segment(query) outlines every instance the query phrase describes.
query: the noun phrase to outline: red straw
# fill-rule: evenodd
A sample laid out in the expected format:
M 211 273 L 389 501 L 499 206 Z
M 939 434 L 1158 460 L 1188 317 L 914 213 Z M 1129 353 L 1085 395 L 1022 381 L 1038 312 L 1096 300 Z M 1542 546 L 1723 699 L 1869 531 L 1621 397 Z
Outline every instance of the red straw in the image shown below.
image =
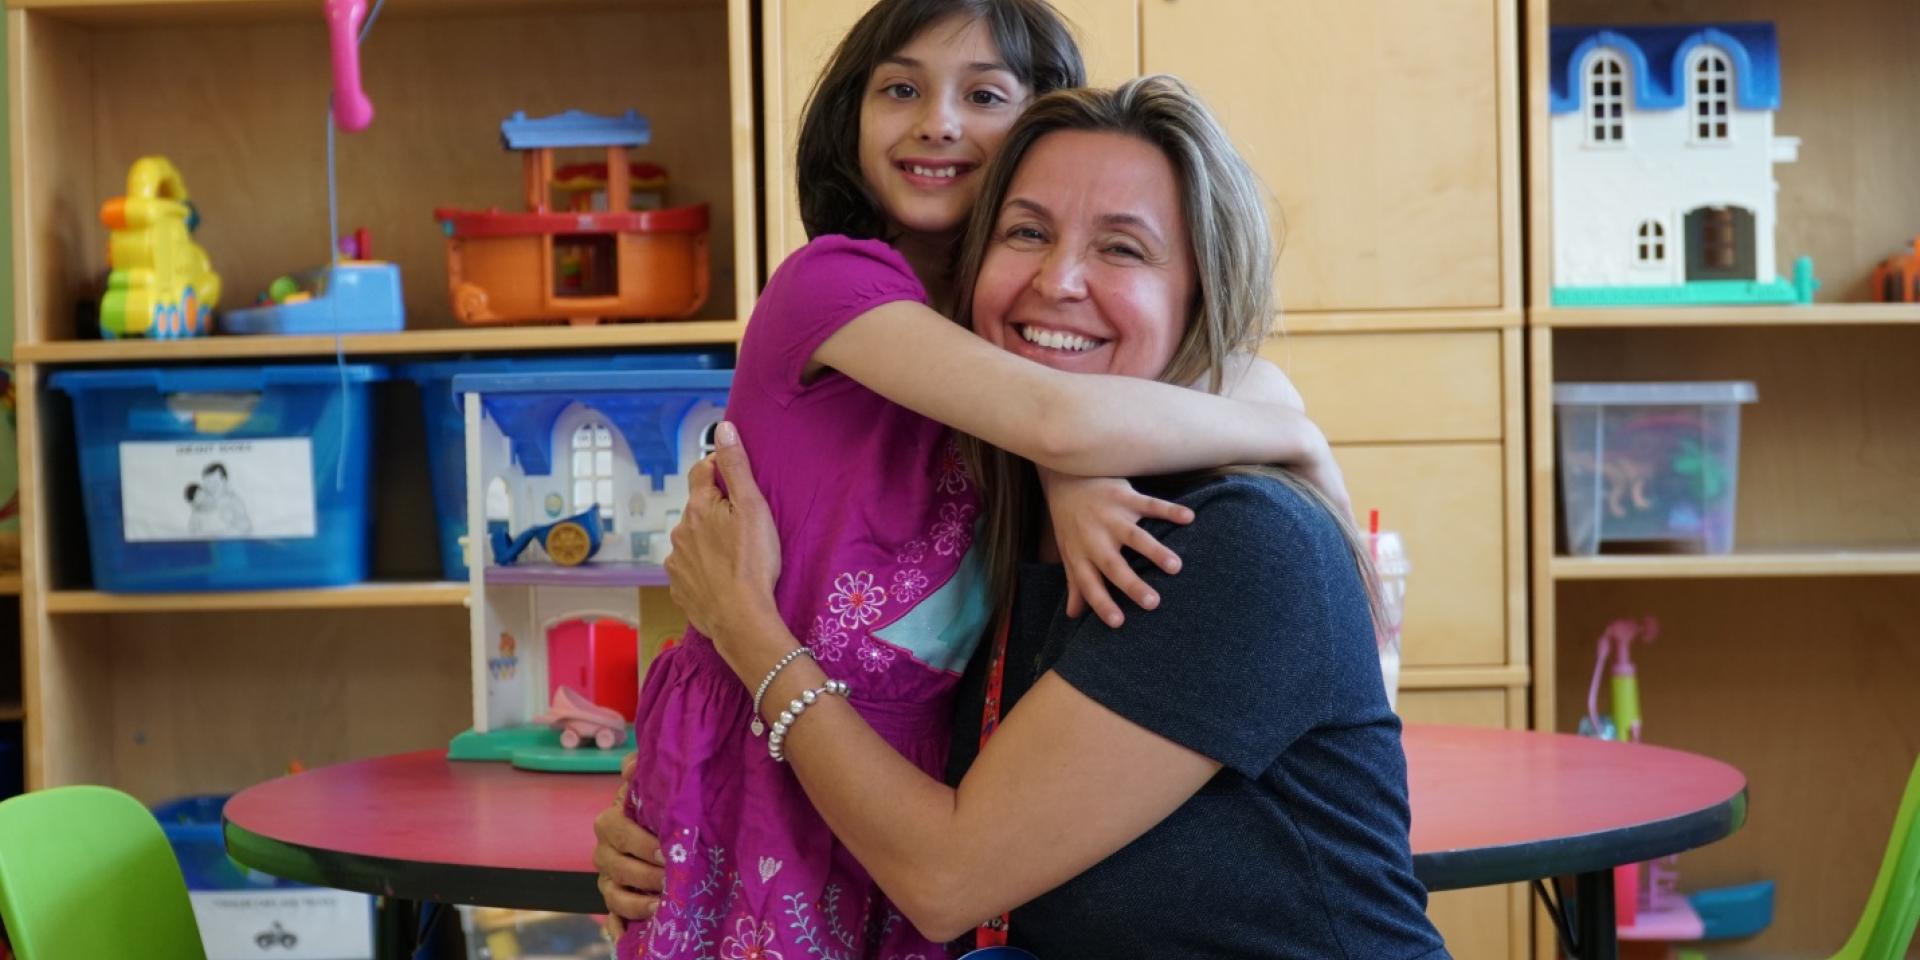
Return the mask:
M 1379 509 L 1370 509 L 1369 522 L 1369 539 L 1370 551 L 1376 564 L 1378 557 Z

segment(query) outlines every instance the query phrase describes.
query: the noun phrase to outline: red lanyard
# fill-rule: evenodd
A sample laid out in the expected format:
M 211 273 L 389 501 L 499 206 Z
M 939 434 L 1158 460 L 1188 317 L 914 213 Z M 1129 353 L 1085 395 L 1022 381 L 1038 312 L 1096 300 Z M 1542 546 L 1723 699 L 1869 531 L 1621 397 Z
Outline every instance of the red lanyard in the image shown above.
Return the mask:
M 1011 615 L 1009 601 L 1009 611 L 1002 619 L 995 633 L 990 656 L 989 674 L 980 730 L 980 747 L 983 752 L 989 738 L 997 728 L 1001 718 L 1001 707 Z M 976 930 L 976 947 L 983 948 L 1005 946 L 1008 940 L 1009 914 L 1003 914 L 981 924 Z

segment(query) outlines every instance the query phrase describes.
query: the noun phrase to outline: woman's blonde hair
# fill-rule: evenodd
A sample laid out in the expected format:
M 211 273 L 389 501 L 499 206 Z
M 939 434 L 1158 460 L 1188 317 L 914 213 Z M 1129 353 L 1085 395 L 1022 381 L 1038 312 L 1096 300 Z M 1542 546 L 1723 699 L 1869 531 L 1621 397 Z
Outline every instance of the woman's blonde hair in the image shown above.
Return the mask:
M 1209 393 L 1221 393 L 1230 356 L 1255 351 L 1269 331 L 1278 309 L 1273 289 L 1275 243 L 1263 187 L 1208 109 L 1180 79 L 1157 74 L 1132 80 L 1115 88 L 1059 90 L 1035 100 L 1013 127 L 984 175 L 981 196 L 972 214 L 957 264 L 957 322 L 971 324 L 974 288 L 995 235 L 995 226 L 1022 158 L 1044 137 L 1062 131 L 1109 132 L 1134 137 L 1158 148 L 1172 165 L 1191 248 L 1197 286 L 1185 331 L 1159 381 L 1181 385 L 1204 384 Z M 1000 615 L 1004 616 L 1019 561 L 1043 517 L 1037 477 L 1031 464 L 969 436 L 964 447 L 982 486 L 985 511 L 984 549 Z M 1345 533 L 1380 622 L 1374 566 L 1349 517 L 1343 516 L 1322 493 L 1290 472 L 1270 467 L 1231 467 L 1182 479 L 1229 472 L 1255 472 L 1274 477 L 1333 513 Z

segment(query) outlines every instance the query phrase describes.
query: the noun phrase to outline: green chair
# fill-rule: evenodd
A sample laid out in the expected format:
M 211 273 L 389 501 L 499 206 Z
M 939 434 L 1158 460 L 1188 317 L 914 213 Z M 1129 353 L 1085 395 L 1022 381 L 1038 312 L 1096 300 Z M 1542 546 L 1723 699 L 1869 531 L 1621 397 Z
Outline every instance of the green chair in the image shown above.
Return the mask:
M 1865 908 L 1851 936 L 1831 960 L 1902 960 L 1920 922 L 1920 814 L 1920 758 L 1917 758 L 1895 818 L 1888 847 Z
M 0 914 L 16 953 L 24 960 L 135 957 L 157 960 L 206 960 L 179 863 L 154 816 L 131 796 L 99 786 L 72 786 L 35 792 L 0 802 Z

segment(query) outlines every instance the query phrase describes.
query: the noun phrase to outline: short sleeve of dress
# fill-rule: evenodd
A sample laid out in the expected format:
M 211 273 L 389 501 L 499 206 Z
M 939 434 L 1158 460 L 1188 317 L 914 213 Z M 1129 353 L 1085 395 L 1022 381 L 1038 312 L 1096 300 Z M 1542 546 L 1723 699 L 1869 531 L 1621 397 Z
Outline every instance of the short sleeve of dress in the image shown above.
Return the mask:
M 1128 609 L 1126 623 L 1116 632 L 1089 615 L 1079 622 L 1054 668 L 1071 686 L 1127 719 L 1252 778 L 1264 774 L 1297 738 L 1336 713 L 1335 706 L 1358 694 L 1383 698 L 1366 589 L 1338 524 L 1318 504 L 1270 478 L 1234 477 L 1208 484 L 1180 499 L 1196 511 L 1190 526 L 1154 526 L 1151 531 L 1183 558 L 1182 571 L 1174 577 L 1140 563 L 1134 567 L 1162 598 L 1158 610 Z
M 803 377 L 808 362 L 820 345 L 848 322 L 874 308 L 894 301 L 928 302 L 926 291 L 902 255 L 883 242 L 830 235 L 816 238 L 787 258 L 774 272 L 756 304 L 742 344 L 738 378 L 756 382 L 783 406 L 807 389 Z

